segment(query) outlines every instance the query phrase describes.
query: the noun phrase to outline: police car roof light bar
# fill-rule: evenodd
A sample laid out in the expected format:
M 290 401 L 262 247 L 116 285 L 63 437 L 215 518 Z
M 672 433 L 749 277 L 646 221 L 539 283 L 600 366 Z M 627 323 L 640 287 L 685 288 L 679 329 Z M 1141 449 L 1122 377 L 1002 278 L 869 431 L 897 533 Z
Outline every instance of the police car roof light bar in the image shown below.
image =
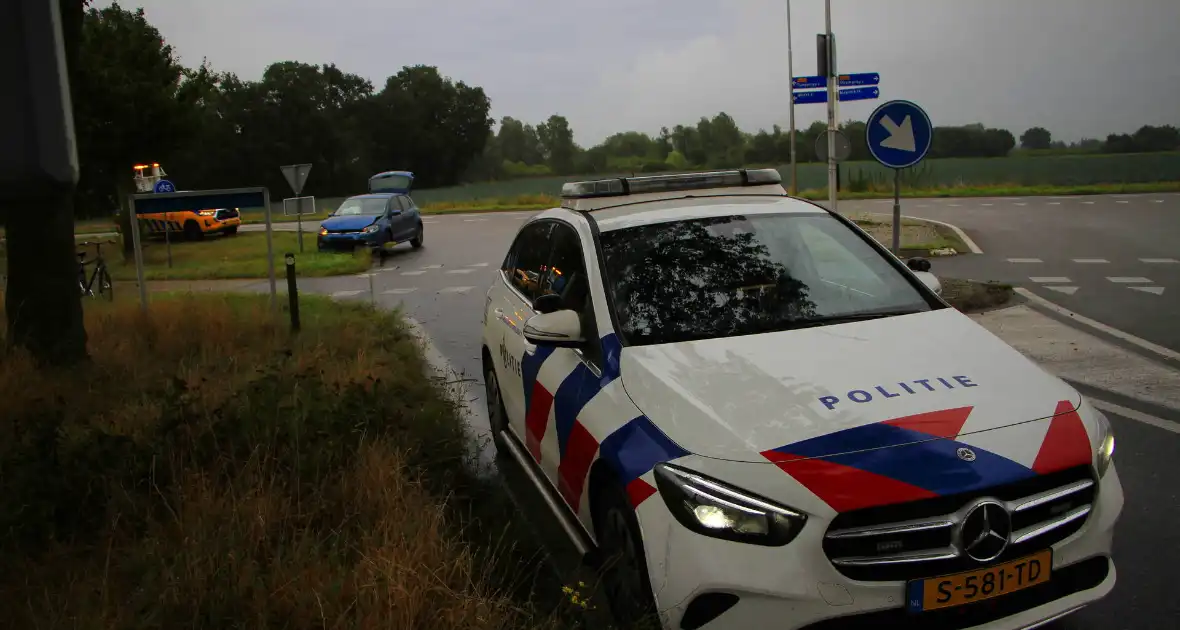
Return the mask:
M 619 178 L 565 183 L 562 189 L 562 199 L 582 199 L 619 196 L 644 193 L 683 191 L 701 189 L 780 184 L 783 180 L 777 169 L 741 169 L 735 170 Z

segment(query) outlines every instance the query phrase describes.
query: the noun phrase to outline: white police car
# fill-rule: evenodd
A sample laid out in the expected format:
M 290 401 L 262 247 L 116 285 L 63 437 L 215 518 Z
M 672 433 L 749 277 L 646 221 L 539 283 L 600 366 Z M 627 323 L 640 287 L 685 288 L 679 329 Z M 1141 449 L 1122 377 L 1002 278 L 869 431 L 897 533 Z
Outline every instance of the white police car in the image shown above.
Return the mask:
M 486 299 L 483 335 L 487 399 L 497 447 L 523 465 L 575 543 L 601 561 L 606 595 L 624 628 L 655 610 L 666 628 L 1027 628 L 1063 616 L 1109 593 L 1116 580 L 1110 542 L 1124 496 L 1111 458 L 1114 443 L 1108 421 L 1077 393 L 941 300 L 930 275 L 914 272 L 845 218 L 785 194 L 776 170 L 746 170 L 567 183 L 561 208 L 544 211 L 523 225 Z

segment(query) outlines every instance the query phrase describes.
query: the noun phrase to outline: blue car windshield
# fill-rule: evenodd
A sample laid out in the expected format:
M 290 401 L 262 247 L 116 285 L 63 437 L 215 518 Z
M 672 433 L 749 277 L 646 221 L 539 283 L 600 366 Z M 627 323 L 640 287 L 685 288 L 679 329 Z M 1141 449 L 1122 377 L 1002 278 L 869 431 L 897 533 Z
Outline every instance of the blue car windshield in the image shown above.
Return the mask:
M 343 202 L 333 215 L 337 216 L 381 215 L 385 210 L 387 200 L 383 198 L 361 198 L 359 199 L 349 199 Z

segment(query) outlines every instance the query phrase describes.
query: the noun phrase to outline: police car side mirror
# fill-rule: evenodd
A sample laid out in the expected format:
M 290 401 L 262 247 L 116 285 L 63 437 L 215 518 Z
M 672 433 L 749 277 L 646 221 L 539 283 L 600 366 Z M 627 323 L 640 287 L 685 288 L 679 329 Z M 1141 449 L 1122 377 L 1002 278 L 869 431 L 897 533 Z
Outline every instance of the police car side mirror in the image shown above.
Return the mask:
M 906 263 L 908 268 L 916 272 L 928 272 L 931 268 L 931 264 L 928 259 L 921 257 L 913 257 L 908 259 Z
M 936 275 L 926 271 L 916 271 L 915 274 L 927 287 L 937 294 L 941 294 L 941 284 Z
M 523 334 L 527 341 L 538 346 L 571 347 L 576 347 L 584 343 L 581 322 L 577 312 L 567 309 L 546 313 L 536 314 L 527 320 L 524 327 Z
M 538 297 L 534 300 L 533 309 L 536 313 L 552 313 L 563 309 L 564 303 L 560 295 L 550 293 Z

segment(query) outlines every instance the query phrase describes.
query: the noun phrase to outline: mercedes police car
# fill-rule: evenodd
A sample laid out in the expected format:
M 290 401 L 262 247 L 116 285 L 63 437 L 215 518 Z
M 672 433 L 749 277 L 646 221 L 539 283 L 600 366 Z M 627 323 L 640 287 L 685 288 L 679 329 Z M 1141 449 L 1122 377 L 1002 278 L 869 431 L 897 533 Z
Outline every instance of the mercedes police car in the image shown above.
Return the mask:
M 1032 628 L 1070 613 L 1110 593 L 1117 575 L 1111 557 L 1112 533 L 1123 503 L 1109 422 L 1072 387 L 1050 375 L 941 299 L 933 275 L 912 270 L 844 217 L 787 195 L 775 170 L 742 170 L 568 183 L 560 207 L 537 214 L 522 226 L 486 298 L 482 342 L 489 413 L 497 449 L 521 464 L 574 542 L 599 564 L 611 609 L 625 628 L 656 614 L 665 628 Z

